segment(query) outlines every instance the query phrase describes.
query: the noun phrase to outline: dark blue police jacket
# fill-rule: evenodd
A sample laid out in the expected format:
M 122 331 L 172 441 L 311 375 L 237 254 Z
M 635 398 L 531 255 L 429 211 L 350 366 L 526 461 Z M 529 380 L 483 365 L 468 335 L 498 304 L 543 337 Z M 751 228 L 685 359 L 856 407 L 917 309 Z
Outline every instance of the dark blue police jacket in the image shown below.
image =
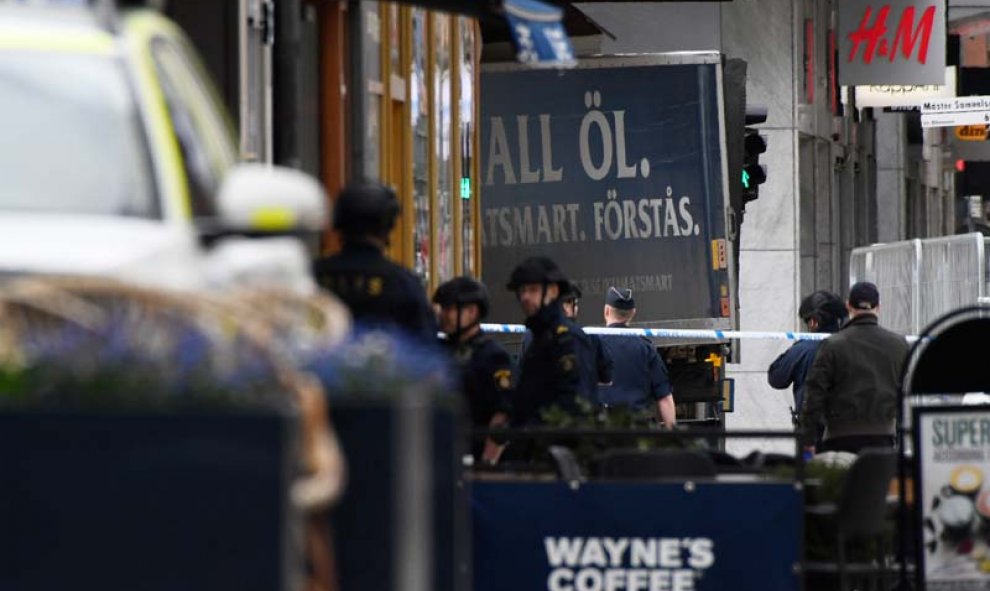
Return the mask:
M 612 406 L 629 406 L 635 409 L 645 409 L 650 407 L 658 400 L 671 394 L 672 390 L 666 366 L 651 342 L 643 337 L 620 335 L 601 335 L 602 341 L 611 354 L 614 365 L 612 386 L 599 386 L 598 390 L 600 402 Z M 629 328 L 624 323 L 609 324 L 609 328 Z
M 555 405 L 567 412 L 578 411 L 577 397 L 593 398 L 593 393 L 588 392 L 580 365 L 582 359 L 591 348 L 588 336 L 572 321 L 565 317 L 559 303 L 555 302 L 542 308 L 534 315 L 526 319 L 526 326 L 533 334 L 532 341 L 520 359 L 519 378 L 512 402 L 513 423 L 526 425 L 539 422 L 541 411 Z
M 774 389 L 784 389 L 793 384 L 794 410 L 799 412 L 802 407 L 804 397 L 805 381 L 813 361 L 822 341 L 803 340 L 797 342 L 775 360 L 768 369 L 768 382 Z
M 613 358 L 599 335 L 585 334 L 586 340 L 581 340 L 578 352 L 578 361 L 580 377 L 580 394 L 592 404 L 596 406 L 602 402 L 598 399 L 598 384 L 613 382 Z M 519 351 L 518 358 L 522 360 L 533 339 L 533 332 L 528 330 L 524 334 L 524 338 Z

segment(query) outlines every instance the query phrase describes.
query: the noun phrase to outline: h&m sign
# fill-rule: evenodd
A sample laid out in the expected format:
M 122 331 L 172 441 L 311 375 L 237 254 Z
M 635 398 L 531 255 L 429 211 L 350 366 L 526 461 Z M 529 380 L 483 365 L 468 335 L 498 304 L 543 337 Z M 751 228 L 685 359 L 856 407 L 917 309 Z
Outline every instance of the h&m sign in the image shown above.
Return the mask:
M 839 5 L 839 84 L 844 85 L 871 85 L 886 84 L 913 85 L 944 84 L 946 57 L 946 0 L 844 0 Z

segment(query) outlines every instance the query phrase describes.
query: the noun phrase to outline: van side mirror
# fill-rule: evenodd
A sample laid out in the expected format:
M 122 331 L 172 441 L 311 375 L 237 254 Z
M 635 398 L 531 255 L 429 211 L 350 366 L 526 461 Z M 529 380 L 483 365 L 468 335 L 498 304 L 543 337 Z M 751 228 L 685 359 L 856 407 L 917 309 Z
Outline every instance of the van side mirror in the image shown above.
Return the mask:
M 329 215 L 326 195 L 320 184 L 310 175 L 290 168 L 252 163 L 243 163 L 235 166 L 229 171 L 220 188 L 218 196 L 219 221 L 224 231 L 257 234 L 278 234 L 322 231 L 326 226 Z

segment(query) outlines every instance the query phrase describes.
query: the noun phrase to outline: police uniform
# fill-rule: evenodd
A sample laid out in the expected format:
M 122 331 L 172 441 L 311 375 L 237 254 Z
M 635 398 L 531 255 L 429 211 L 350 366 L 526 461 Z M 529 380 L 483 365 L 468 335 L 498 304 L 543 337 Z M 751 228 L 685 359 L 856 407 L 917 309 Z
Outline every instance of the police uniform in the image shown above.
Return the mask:
M 314 276 L 319 285 L 337 295 L 349 308 L 356 324 L 367 327 L 397 327 L 425 340 L 435 340 L 437 332 L 434 313 L 426 298 L 419 280 L 408 270 L 388 260 L 377 246 L 360 242 L 348 242 L 338 254 L 316 261 L 313 267 Z
M 641 411 L 649 411 L 653 416 L 657 401 L 672 394 L 672 390 L 666 366 L 653 345 L 648 339 L 638 336 L 614 335 L 600 335 L 605 345 L 611 352 L 614 366 L 611 386 L 599 386 L 599 395 L 601 403 L 610 406 L 624 406 Z M 621 310 L 631 310 L 635 307 L 631 291 L 627 290 L 617 290 L 612 288 L 606 298 L 606 304 Z M 620 323 L 608 324 L 609 328 L 628 328 L 628 324 Z
M 474 428 L 488 428 L 494 416 L 502 412 L 507 416 L 511 413 L 510 400 L 516 371 L 510 356 L 506 350 L 491 338 L 479 332 L 468 340 L 460 343 L 449 342 L 445 344 L 458 364 L 460 370 L 461 386 L 471 424 Z M 479 455 L 483 446 L 483 442 L 475 442 L 472 447 L 475 455 Z
M 579 350 L 578 357 L 581 379 L 580 392 L 591 404 L 596 406 L 600 404 L 598 397 L 598 385 L 612 382 L 613 366 L 612 356 L 598 335 L 592 335 L 584 333 L 585 338 Z M 571 282 L 568 291 L 560 298 L 563 302 L 572 299 L 579 300 L 582 294 L 578 286 Z M 519 355 L 521 359 L 532 342 L 532 332 L 526 331 Z
M 472 426 L 485 428 L 490 426 L 492 418 L 499 413 L 509 414 L 509 397 L 514 383 L 515 369 L 511 357 L 501 345 L 480 331 L 478 324 L 487 316 L 490 304 L 487 290 L 481 282 L 469 277 L 457 277 L 439 285 L 431 301 L 444 309 L 456 308 L 458 312 L 456 325 L 441 343 L 450 352 L 460 368 L 462 392 L 465 396 Z M 477 306 L 477 315 L 469 325 L 462 325 L 462 309 L 469 305 Z
M 381 244 L 386 242 L 399 213 L 399 203 L 393 190 L 379 183 L 358 183 L 347 186 L 340 194 L 335 205 L 333 226 L 345 238 L 341 253 L 316 261 L 313 266 L 314 278 L 320 286 L 334 293 L 349 307 L 356 324 L 367 327 L 395 327 L 428 341 L 435 341 L 436 329 L 435 317 L 418 278 L 406 269 L 388 260 L 383 254 Z
M 568 412 L 575 412 L 577 408 L 576 399 L 582 392 L 582 377 L 579 364 L 582 349 L 588 350 L 587 337 L 580 328 L 565 316 L 558 301 L 541 308 L 537 313 L 526 319 L 526 325 L 533 335 L 532 341 L 521 360 L 519 382 L 513 397 L 513 420 L 518 424 L 540 423 L 540 412 L 555 405 Z
M 514 423 L 523 425 L 541 422 L 541 412 L 555 406 L 567 412 L 576 412 L 578 408 L 577 399 L 580 394 L 591 398 L 595 393 L 582 390 L 581 356 L 591 349 L 587 336 L 576 324 L 565 316 L 559 298 L 542 306 L 524 321 L 533 338 L 521 358 L 518 383 L 512 401 Z M 569 288 L 567 279 L 555 263 L 547 257 L 531 257 L 518 265 L 513 271 L 506 288 L 515 292 L 525 285 L 542 285 L 545 292 L 549 285 L 556 284 L 563 295 Z

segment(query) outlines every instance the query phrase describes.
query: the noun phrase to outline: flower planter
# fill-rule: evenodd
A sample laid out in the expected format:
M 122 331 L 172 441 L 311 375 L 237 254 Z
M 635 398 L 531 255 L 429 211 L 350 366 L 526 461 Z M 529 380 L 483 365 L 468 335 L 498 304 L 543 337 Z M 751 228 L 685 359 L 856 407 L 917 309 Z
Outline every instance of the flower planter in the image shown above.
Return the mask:
M 289 500 L 290 479 L 296 469 L 294 419 L 281 413 L 256 411 L 94 412 L 0 410 L 0 589 L 23 591 L 77 590 L 212 591 L 227 589 L 268 591 L 290 589 L 300 560 L 290 534 L 296 526 Z

